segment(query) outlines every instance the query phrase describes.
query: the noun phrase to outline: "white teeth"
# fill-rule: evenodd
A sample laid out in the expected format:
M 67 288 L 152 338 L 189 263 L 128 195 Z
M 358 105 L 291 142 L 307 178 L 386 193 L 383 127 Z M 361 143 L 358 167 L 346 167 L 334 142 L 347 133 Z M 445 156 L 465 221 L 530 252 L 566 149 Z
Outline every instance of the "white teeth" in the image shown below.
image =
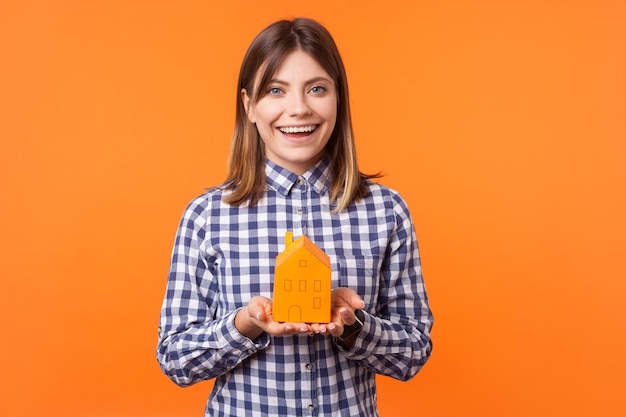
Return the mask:
M 279 128 L 280 131 L 284 133 L 299 133 L 312 132 L 315 128 L 315 126 L 300 126 L 298 127 L 283 127 Z

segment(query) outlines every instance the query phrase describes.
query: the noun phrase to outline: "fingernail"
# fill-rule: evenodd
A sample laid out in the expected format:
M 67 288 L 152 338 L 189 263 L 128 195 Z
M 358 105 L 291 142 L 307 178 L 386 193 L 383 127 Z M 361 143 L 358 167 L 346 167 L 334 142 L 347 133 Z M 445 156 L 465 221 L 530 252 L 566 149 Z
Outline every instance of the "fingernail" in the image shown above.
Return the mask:
M 284 328 L 288 331 L 290 331 L 294 328 L 292 326 L 288 325 Z
M 365 307 L 365 303 L 362 299 L 361 301 L 363 308 Z
M 333 324 L 335 323 L 332 323 L 328 325 L 328 329 L 331 330 L 333 330 L 337 327 Z
M 304 332 L 308 332 L 308 328 L 304 327 L 302 327 L 301 326 L 300 331 L 304 333 Z
M 260 314 L 261 316 L 260 312 L 257 312 L 255 316 L 257 320 L 260 320 Z

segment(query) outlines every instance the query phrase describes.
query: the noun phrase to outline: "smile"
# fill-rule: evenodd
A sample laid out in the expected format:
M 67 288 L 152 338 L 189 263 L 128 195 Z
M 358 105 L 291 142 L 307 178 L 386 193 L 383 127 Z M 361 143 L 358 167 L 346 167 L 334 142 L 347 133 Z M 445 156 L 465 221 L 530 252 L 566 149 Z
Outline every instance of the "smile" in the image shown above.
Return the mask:
M 315 130 L 317 126 L 315 125 L 311 125 L 307 126 L 303 126 L 285 127 L 279 127 L 278 129 L 283 133 L 309 133 Z

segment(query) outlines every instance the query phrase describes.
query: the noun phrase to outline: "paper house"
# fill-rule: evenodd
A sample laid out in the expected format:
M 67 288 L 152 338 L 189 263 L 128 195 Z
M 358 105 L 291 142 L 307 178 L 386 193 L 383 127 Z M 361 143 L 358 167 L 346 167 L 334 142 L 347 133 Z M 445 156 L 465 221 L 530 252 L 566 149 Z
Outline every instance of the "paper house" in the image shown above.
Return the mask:
M 273 315 L 274 321 L 283 322 L 329 323 L 331 315 L 331 268 L 330 259 L 326 253 L 312 242 L 309 238 L 302 234 L 294 243 L 292 232 L 287 232 L 285 238 L 285 250 L 277 256 L 274 277 Z

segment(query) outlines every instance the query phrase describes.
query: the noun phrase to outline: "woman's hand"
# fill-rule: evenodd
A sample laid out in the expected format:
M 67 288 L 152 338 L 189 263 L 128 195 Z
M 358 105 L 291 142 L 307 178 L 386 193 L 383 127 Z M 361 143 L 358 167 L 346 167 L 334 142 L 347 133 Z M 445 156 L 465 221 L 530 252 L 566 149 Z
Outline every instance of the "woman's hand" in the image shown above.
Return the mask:
M 354 324 L 356 320 L 355 314 L 355 310 L 363 308 L 365 304 L 360 296 L 353 289 L 342 287 L 333 289 L 331 302 L 332 306 L 331 318 L 331 322 L 327 324 L 311 324 L 310 326 L 312 333 L 329 334 L 335 337 L 341 336 L 345 327 Z
M 272 315 L 272 301 L 268 298 L 261 296 L 255 296 L 249 302 L 247 307 L 240 310 L 235 318 L 235 326 L 241 334 L 253 340 L 265 332 L 275 336 L 284 336 L 299 333 L 307 333 L 311 334 L 313 330 L 307 323 L 292 323 L 288 322 L 282 323 L 274 321 Z
M 341 336 L 345 326 L 352 325 L 356 321 L 355 310 L 364 308 L 364 303 L 360 296 L 352 289 L 344 287 L 333 289 L 331 302 L 332 306 L 330 323 L 316 323 L 312 324 L 287 322 L 283 323 L 274 321 L 272 315 L 272 300 L 262 296 L 256 296 L 251 299 L 246 308 L 241 309 L 235 318 L 235 326 L 241 334 L 253 340 L 265 332 L 275 336 L 284 336 L 299 333 L 318 334 L 329 334 L 335 337 Z

